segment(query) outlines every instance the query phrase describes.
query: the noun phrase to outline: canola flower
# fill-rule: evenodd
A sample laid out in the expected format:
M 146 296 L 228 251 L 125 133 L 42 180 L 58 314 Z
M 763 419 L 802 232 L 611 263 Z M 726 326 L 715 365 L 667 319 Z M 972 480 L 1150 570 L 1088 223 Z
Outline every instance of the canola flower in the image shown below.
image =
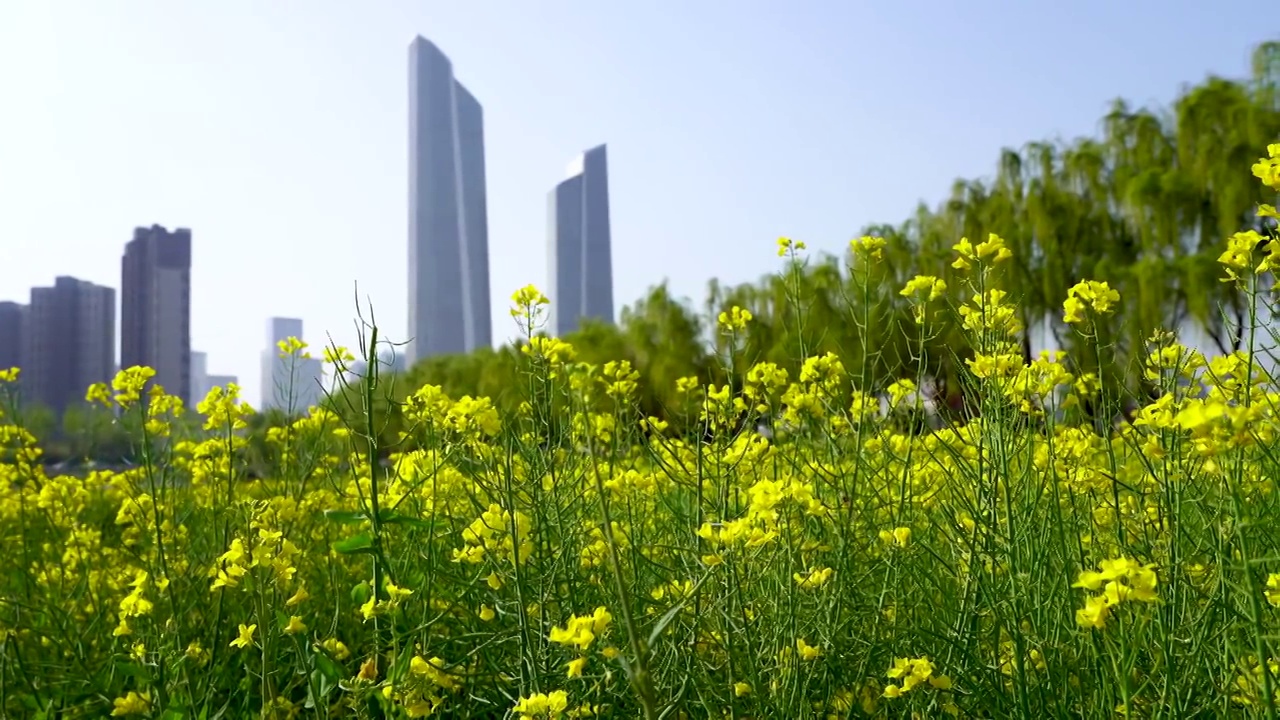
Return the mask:
M 1098 571 L 1088 570 L 1082 571 L 1073 586 L 1090 591 L 1101 591 L 1087 597 L 1085 606 L 1078 610 L 1076 615 L 1077 623 L 1085 628 L 1103 629 L 1116 608 L 1127 602 L 1155 603 L 1160 599 L 1156 591 L 1158 577 L 1153 564 L 1143 565 L 1130 558 L 1121 557 L 1101 561 Z
M 234 385 L 216 388 L 189 408 L 157 385 L 149 368 L 129 368 L 86 390 L 86 404 L 133 431 L 145 461 L 128 470 L 59 474 L 42 463 L 42 449 L 13 401 L 19 370 L 0 368 L 0 531 L 5 534 L 0 612 L 0 714 L 22 718 L 49 707 L 71 716 L 349 716 L 375 706 L 386 717 L 695 717 L 702 706 L 737 717 L 1006 717 L 1147 716 L 1167 707 L 1189 716 L 1273 717 L 1280 704 L 1280 567 L 1275 566 L 1280 388 L 1253 346 L 1211 357 L 1161 331 L 1133 349 L 1135 370 L 1153 388 L 1126 424 L 1109 429 L 1083 411 L 1113 401 L 1114 380 L 1088 361 L 1089 333 L 1124 301 L 1107 282 L 1086 279 L 1066 291 L 1062 322 L 1083 327 L 1084 353 L 1023 353 L 1018 301 L 1006 283 L 1014 253 L 998 234 L 977 243 L 961 238 L 937 272 L 879 289 L 902 309 L 961 334 L 974 350 L 958 365 L 982 410 L 924 429 L 909 421 L 927 407 L 927 377 L 865 377 L 848 357 L 821 347 L 795 359 L 736 357 L 737 366 L 689 377 L 668 376 L 681 408 L 646 407 L 642 372 L 654 358 L 604 358 L 535 332 L 547 299 L 531 285 L 513 295 L 513 315 L 526 335 L 512 354 L 512 402 L 425 386 L 393 399 L 405 420 L 389 447 L 362 414 L 318 406 L 254 435 L 259 419 Z M 1251 281 L 1274 271 L 1275 234 L 1254 229 L 1226 238 L 1218 264 L 1241 292 L 1263 292 Z M 868 278 L 888 272 L 887 241 L 869 236 L 852 242 L 849 262 Z M 730 305 L 718 321 L 737 340 L 752 332 L 752 309 Z M 1280 184 L 1280 145 L 1253 167 L 1268 188 Z M 324 361 L 339 365 L 355 361 L 348 350 L 329 346 Z M 782 238 L 779 253 L 799 261 L 804 244 Z M 294 357 L 310 351 L 294 338 L 278 349 Z M 704 432 L 686 437 L 678 412 Z
M 1078 324 L 1084 322 L 1086 318 L 1086 312 L 1090 311 L 1098 315 L 1108 314 L 1120 300 L 1119 294 L 1105 282 L 1086 280 L 1078 283 L 1069 289 L 1067 299 L 1063 302 L 1064 314 L 1064 322 L 1071 324 Z

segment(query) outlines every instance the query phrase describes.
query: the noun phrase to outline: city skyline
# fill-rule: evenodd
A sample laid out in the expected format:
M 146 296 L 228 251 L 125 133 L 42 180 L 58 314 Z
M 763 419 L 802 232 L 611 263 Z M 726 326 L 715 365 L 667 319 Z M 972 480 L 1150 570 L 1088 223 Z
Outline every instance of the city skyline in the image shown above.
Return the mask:
M 135 228 L 133 239 L 126 244 L 122 261 L 120 322 L 121 332 L 120 367 L 147 366 L 155 371 L 153 382 L 163 387 L 167 393 L 180 397 L 189 405 L 192 400 L 191 369 L 191 288 L 192 234 L 188 228 L 177 228 L 171 232 L 159 225 Z
M 918 203 L 943 203 L 956 179 L 990 177 L 1002 146 L 1094 135 L 1113 98 L 1126 97 L 1133 107 L 1165 107 L 1184 86 L 1207 76 L 1246 77 L 1251 48 L 1276 32 L 1254 20 L 1270 11 L 1269 3 L 1132 3 L 929 5 L 925 13 L 894 4 L 828 4 L 804 14 L 774 3 L 683 5 L 677 22 L 668 8 L 646 5 L 513 4 L 500 13 L 479 4 L 394 1 L 369 7 L 326 2 L 301 16 L 283 4 L 60 4 L 20 0 L 0 4 L 6 85 L 16 112 L 0 114 L 1 239 L 11 265 L 0 276 L 0 300 L 25 301 L 30 287 L 68 275 L 119 288 L 119 246 L 136 223 L 193 227 L 200 245 L 193 272 L 192 345 L 210 352 L 211 368 L 239 375 L 248 397 L 259 397 L 260 322 L 268 315 L 303 316 L 312 337 L 356 347 L 356 302 L 373 305 L 382 337 L 407 341 L 406 271 L 407 44 L 420 32 L 448 52 L 460 79 L 484 104 L 493 345 L 506 343 L 519 333 L 506 311 L 511 291 L 528 284 L 546 289 L 547 192 L 563 177 L 564 162 L 592 142 L 609 142 L 616 313 L 666 279 L 671 295 L 700 303 L 713 276 L 726 286 L 755 280 L 777 268 L 771 245 L 780 234 L 806 241 L 812 253 L 841 253 L 862 226 L 911 218 Z M 941 97 L 918 93 L 918 79 L 943 66 L 966 81 L 940 85 Z M 805 38 L 803 53 L 760 53 L 780 35 Z M 1059 27 L 1047 53 L 1044 38 L 1018 34 L 1017 27 Z M 861 27 L 863 42 L 850 45 L 839 29 Z M 939 124 L 939 107 L 986 109 L 951 113 Z M 1180 49 L 1153 65 L 1160 46 Z M 1113 40 L 1117 28 L 1133 29 L 1125 43 Z M 865 58 L 891 55 L 895 63 L 868 63 Z M 1034 72 L 1019 59 L 1038 57 Z
M 1055 19 L 1094 42 L 1107 22 L 1155 22 L 1188 50 L 1155 70 L 1134 61 L 1134 46 L 1104 46 L 1082 66 L 1059 57 L 1044 72 L 1070 80 L 1062 92 L 1049 93 L 1006 60 L 1028 52 L 1027 44 L 989 43 L 958 57 L 975 88 L 966 103 L 995 107 L 1010 96 L 1030 98 L 1014 111 L 981 119 L 965 115 L 941 130 L 953 151 L 940 158 L 919 143 L 927 107 L 898 93 L 933 57 L 957 57 L 958 41 L 941 31 L 954 16 L 911 17 L 842 9 L 876 31 L 877 48 L 913 45 L 914 59 L 902 67 L 868 70 L 835 38 L 816 36 L 814 53 L 765 62 L 752 50 L 764 28 L 702 8 L 678 25 L 656 13 L 556 13 L 520 9 L 491 21 L 476 10 L 413 5 L 358 13 L 333 7 L 313 17 L 322 33 L 287 31 L 263 13 L 176 7 L 144 13 L 118 9 L 17 13 L 27 29 L 10 47 L 29 69 L 12 87 L 26 111 L 0 119 L 10 140 L 0 139 L 15 202 L 0 219 L 4 238 L 46 238 L 0 281 L 0 297 L 24 301 L 28 287 L 63 273 L 114 286 L 115 243 L 102 241 L 142 218 L 192 224 L 219 252 L 200 255 L 192 341 L 208 350 L 215 365 L 240 376 L 250 397 L 258 397 L 258 319 L 274 310 L 297 314 L 342 345 L 355 346 L 353 287 L 374 306 L 385 337 L 405 341 L 405 284 L 387 266 L 404 251 L 405 45 L 419 29 L 448 51 L 468 88 L 485 101 L 489 198 L 503 211 L 490 218 L 493 343 L 513 337 L 504 302 L 512 289 L 530 283 L 549 289 L 545 273 L 546 190 L 555 185 L 564 159 L 594 137 L 608 138 L 614 161 L 624 163 L 612 201 L 617 309 L 667 277 L 673 295 L 698 300 L 711 274 L 726 284 L 754 279 L 772 267 L 772 253 L 739 252 L 744 245 L 768 245 L 778 233 L 805 239 L 813 252 L 842 251 L 851 231 L 869 221 L 907 218 L 919 200 L 944 200 L 952 179 L 985 173 L 1003 143 L 1092 134 L 1112 97 L 1164 104 L 1185 83 L 1211 73 L 1233 78 L 1245 74 L 1250 39 L 1210 22 L 1217 14 L 1188 7 L 1153 20 L 1146 12 L 1095 4 Z M 759 84 L 768 79 L 783 106 L 806 108 L 785 122 L 760 104 Z M 1029 14 L 985 11 L 981 33 L 1002 38 L 999 28 Z M 144 62 L 148 41 L 191 60 L 179 66 Z M 898 102 L 898 120 L 857 111 L 877 98 Z M 294 288 L 303 283 L 334 289 L 297 304 Z M 545 48 L 528 31 L 556 31 L 564 41 Z M 816 71 L 826 68 L 849 93 L 832 93 Z M 218 39 L 234 28 L 244 42 L 234 51 Z M 129 43 L 108 42 L 87 26 L 106 28 Z M 649 56 L 656 44 L 692 57 Z M 181 162 L 166 162 L 157 147 L 180 149 Z M 71 199 L 78 210 L 50 229 Z M 838 24 L 806 19 L 809 33 Z M 66 58 L 93 58 L 70 73 Z M 298 124 L 321 100 L 328 110 Z M 725 61 L 743 70 L 730 78 L 720 70 Z M 136 99 L 165 96 L 160 110 Z M 923 154 L 935 169 L 921 179 Z M 185 26 L 197 42 L 180 41 Z
M 409 47 L 409 209 L 408 268 L 408 362 L 439 355 L 469 352 L 492 344 L 490 305 L 487 200 L 486 195 L 483 111 L 480 102 L 454 77 L 452 61 L 432 42 L 418 35 Z
M 546 331 L 554 338 L 577 330 L 582 319 L 593 319 L 612 324 L 614 320 L 611 227 L 609 209 L 608 165 L 606 145 L 600 144 L 578 155 L 569 165 L 567 178 L 559 183 L 549 196 L 547 295 L 550 301 Z

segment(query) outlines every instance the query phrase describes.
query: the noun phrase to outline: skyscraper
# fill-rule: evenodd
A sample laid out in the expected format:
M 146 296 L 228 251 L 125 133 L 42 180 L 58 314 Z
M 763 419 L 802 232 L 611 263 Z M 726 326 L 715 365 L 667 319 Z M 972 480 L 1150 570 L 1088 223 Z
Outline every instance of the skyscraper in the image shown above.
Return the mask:
M 601 145 L 584 152 L 570 164 L 568 178 L 557 185 L 549 197 L 548 277 L 550 308 L 548 316 L 548 333 L 554 337 L 574 331 L 584 317 L 612 323 L 614 318 L 611 251 L 611 236 L 606 147 Z
M 115 290 L 70 277 L 57 277 L 53 286 L 32 288 L 24 329 L 20 378 L 25 398 L 45 406 L 60 414 L 73 404 L 83 401 L 87 388 L 94 383 L 111 381 L 113 373 L 115 350 Z
M 192 247 L 190 230 L 181 228 L 171 232 L 157 224 L 147 228 L 135 228 L 133 240 L 127 243 L 122 263 L 121 367 L 146 366 L 155 370 L 154 382 L 162 386 L 167 393 L 180 397 L 189 404 L 191 400 L 190 281 Z
M 297 354 L 283 355 L 278 344 L 290 337 L 303 340 L 303 323 L 301 319 L 291 318 L 272 318 L 268 320 L 267 337 L 267 346 L 262 352 L 262 394 L 261 409 L 280 409 L 292 414 L 306 411 L 310 406 L 318 404 L 324 397 L 322 384 L 323 376 L 323 367 L 321 359 L 316 357 L 304 358 Z
M 419 36 L 410 44 L 409 133 L 409 296 L 407 361 L 412 362 L 435 355 L 468 352 L 491 344 L 487 217 L 482 107 L 470 92 L 454 78 L 451 61 L 431 42 Z

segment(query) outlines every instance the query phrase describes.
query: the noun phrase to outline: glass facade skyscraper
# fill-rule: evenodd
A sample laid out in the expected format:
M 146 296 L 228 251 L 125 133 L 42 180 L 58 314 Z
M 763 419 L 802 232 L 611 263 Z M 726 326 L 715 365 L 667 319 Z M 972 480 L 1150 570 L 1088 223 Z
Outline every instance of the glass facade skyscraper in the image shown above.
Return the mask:
M 568 178 L 557 185 L 549 196 L 548 269 L 550 310 L 548 317 L 548 333 L 559 337 L 576 329 L 583 317 L 610 323 L 614 321 L 609 199 L 606 146 L 600 145 L 585 152 L 570 165 Z
M 406 353 L 410 362 L 437 355 L 468 352 L 491 345 L 488 239 L 482 107 L 472 94 L 454 78 L 451 61 L 436 45 L 419 36 L 410 44 L 409 167 L 408 309 L 409 335 Z

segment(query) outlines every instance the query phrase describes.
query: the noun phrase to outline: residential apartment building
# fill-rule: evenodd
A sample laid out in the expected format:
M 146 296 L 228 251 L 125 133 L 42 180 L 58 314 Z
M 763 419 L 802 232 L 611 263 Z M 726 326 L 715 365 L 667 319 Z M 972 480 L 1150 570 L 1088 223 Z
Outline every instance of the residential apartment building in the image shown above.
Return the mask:
M 83 402 L 88 387 L 94 383 L 111 381 L 114 373 L 116 306 L 115 289 L 64 276 L 56 278 L 53 286 L 32 288 L 22 333 L 20 365 L 23 399 L 45 406 L 59 415 L 72 405 Z
M 191 314 L 191 284 L 192 238 L 190 229 L 181 228 L 170 231 L 159 225 L 135 228 L 133 240 L 127 243 L 122 263 L 121 350 L 121 367 L 146 366 L 156 370 L 155 380 L 166 392 L 180 397 L 189 404 L 192 397 L 190 320 Z

